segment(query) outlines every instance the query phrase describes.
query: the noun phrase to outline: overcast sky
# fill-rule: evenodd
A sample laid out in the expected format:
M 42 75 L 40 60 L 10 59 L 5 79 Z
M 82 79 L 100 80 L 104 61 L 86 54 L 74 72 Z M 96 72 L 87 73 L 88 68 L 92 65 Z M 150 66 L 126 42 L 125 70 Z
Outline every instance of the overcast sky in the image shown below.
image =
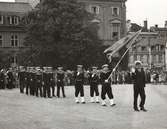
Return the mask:
M 166 21 L 167 19 L 167 0 L 127 0 L 127 19 L 130 19 L 131 21 L 136 23 L 140 25 L 143 25 L 143 21 L 147 19 L 148 21 L 148 25 L 151 26 L 155 26 L 153 25 L 157 24 L 162 27 L 164 26 L 165 19 Z M 1 1 L 15 1 L 13 0 L 0 0 Z

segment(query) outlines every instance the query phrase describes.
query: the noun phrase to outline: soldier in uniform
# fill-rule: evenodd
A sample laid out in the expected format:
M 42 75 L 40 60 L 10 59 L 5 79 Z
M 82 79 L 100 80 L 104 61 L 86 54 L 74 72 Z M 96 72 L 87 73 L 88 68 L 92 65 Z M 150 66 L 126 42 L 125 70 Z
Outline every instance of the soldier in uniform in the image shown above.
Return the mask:
M 99 81 L 99 77 L 97 73 L 97 67 L 92 67 L 92 71 L 93 72 L 89 73 L 89 77 L 90 89 L 90 94 L 91 98 L 90 102 L 94 103 L 96 100 L 96 103 L 99 103 L 99 92 L 98 87 Z M 94 100 L 94 92 L 96 96 L 95 101 Z
M 102 106 L 106 106 L 106 101 L 105 103 L 106 95 L 107 94 L 110 100 L 110 106 L 115 106 L 114 99 L 112 91 L 111 83 L 111 79 L 112 78 L 108 79 L 111 73 L 111 71 L 109 69 L 107 64 L 106 64 L 102 66 L 102 71 L 100 75 L 101 84 L 102 84 L 101 96 L 102 102 Z
M 35 82 L 36 81 L 35 78 L 35 67 L 30 67 L 29 80 L 30 78 L 30 95 L 34 95 L 33 96 L 35 95 L 35 91 L 36 87 Z
M 43 88 L 43 92 L 45 99 L 46 97 L 51 98 L 50 91 L 50 87 L 51 89 L 50 84 L 50 76 L 48 71 L 48 67 L 44 67 L 43 78 L 44 85 Z
M 0 89 L 5 89 L 5 76 L 3 68 L 0 72 Z
M 144 111 L 145 112 L 147 111 L 144 106 L 146 97 L 145 92 L 145 84 L 146 84 L 145 80 L 146 82 L 145 77 L 145 73 L 142 67 L 141 61 L 136 61 L 135 64 L 135 68 L 136 69 L 132 70 L 132 77 L 134 85 L 134 104 L 133 106 L 135 107 L 133 107 L 135 111 L 139 111 L 137 103 L 138 99 L 139 94 L 140 95 L 141 101 L 139 107 L 140 105 L 140 110 Z
M 52 67 L 48 67 L 48 71 L 49 81 L 49 85 L 52 90 L 51 89 L 52 93 L 51 91 L 52 94 L 52 97 L 55 97 L 55 75 L 53 71 L 53 68 Z
M 75 102 L 78 103 L 79 103 L 79 99 L 78 96 L 80 93 L 81 99 L 81 103 L 85 104 L 84 93 L 84 85 L 83 87 L 84 83 L 84 75 L 83 66 L 82 65 L 78 65 L 77 67 L 77 71 L 74 73 L 75 87 L 75 100 L 76 98 Z
M 8 68 L 10 69 L 7 71 L 7 88 L 9 89 L 13 89 L 14 87 L 14 78 L 12 70 L 12 68 Z
M 62 92 L 64 99 L 66 96 L 65 95 L 64 86 L 64 82 L 65 74 L 63 70 L 63 67 L 58 67 L 57 76 L 57 80 L 56 78 L 57 82 L 57 96 L 59 99 L 60 95 L 60 88 L 62 88 Z
M 20 87 L 20 93 L 24 93 L 25 83 L 25 68 L 22 66 L 20 66 L 20 70 L 19 71 L 18 76 Z
M 27 67 L 25 81 L 26 79 L 26 93 L 27 95 L 30 94 L 30 80 L 31 76 L 30 73 L 31 75 L 30 68 L 31 67 Z
M 38 93 L 40 92 L 40 97 L 43 97 L 42 88 L 42 69 L 41 71 L 40 67 L 36 67 L 36 80 L 35 78 L 36 82 L 36 91 L 35 91 L 37 98 L 39 95 Z

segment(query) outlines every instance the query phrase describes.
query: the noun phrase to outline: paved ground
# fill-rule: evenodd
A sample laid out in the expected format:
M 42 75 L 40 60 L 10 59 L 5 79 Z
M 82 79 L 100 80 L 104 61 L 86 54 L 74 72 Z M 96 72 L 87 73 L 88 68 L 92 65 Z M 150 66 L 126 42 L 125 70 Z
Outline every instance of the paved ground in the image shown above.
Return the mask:
M 51 99 L 38 98 L 24 95 L 25 94 L 20 94 L 18 89 L 10 90 L 0 91 L 0 129 L 167 129 L 167 86 L 161 85 L 163 86 L 148 85 L 146 88 L 147 96 L 146 107 L 149 111 L 147 113 L 141 112 L 134 112 L 132 109 L 133 94 L 131 85 L 121 86 L 113 86 L 113 89 L 117 106 L 113 108 L 109 107 L 103 107 L 98 104 L 92 104 L 88 102 L 84 105 L 80 104 L 75 104 L 73 96 L 74 91 L 74 87 L 67 87 L 66 90 L 67 99 L 60 98 L 60 99 L 55 98 Z M 85 91 L 87 92 L 86 97 L 89 93 L 89 87 L 85 87 Z M 90 98 L 86 98 L 87 102 Z

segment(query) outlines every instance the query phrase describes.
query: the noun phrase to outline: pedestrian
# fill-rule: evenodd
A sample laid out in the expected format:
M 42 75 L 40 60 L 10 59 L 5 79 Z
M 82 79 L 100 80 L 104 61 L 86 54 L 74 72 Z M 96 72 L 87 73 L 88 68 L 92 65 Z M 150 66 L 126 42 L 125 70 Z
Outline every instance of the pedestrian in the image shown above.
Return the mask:
M 100 75 L 100 79 L 102 86 L 101 92 L 102 106 L 106 106 L 106 101 L 105 103 L 106 95 L 107 94 L 110 100 L 109 99 L 110 103 L 110 107 L 111 105 L 112 107 L 116 105 L 114 102 L 114 97 L 112 91 L 111 82 L 111 78 L 109 78 L 111 74 L 111 72 L 108 67 L 109 67 L 108 64 L 106 64 L 102 66 L 102 71 Z
M 57 80 L 56 78 L 57 82 L 57 96 L 59 99 L 60 95 L 60 87 L 62 90 L 62 94 L 65 99 L 66 95 L 65 97 L 64 85 L 65 73 L 63 70 L 63 67 L 58 67 L 57 76 L 56 74 Z
M 78 99 L 79 93 L 81 98 L 81 103 L 84 104 L 85 104 L 84 93 L 84 75 L 83 66 L 82 65 L 78 65 L 77 68 L 76 72 L 74 74 L 75 90 L 75 102 L 78 103 L 79 103 L 79 97 Z
M 145 112 L 147 111 L 144 106 L 145 104 L 146 97 L 145 92 L 145 83 L 146 85 L 145 77 L 145 73 L 142 67 L 142 65 L 141 61 L 136 61 L 135 64 L 135 70 L 132 71 L 132 77 L 134 85 L 134 103 L 133 105 L 134 111 L 139 111 L 137 101 L 138 103 L 138 97 L 140 94 L 141 101 L 139 107 L 140 105 L 140 110 L 144 111 Z
M 99 82 L 99 77 L 97 71 L 97 67 L 93 66 L 95 67 L 92 67 L 92 71 L 89 73 L 89 77 L 90 91 L 90 98 L 91 96 L 90 102 L 92 103 L 97 102 L 95 103 L 99 103 L 99 92 L 98 88 Z M 95 99 L 94 97 L 95 95 Z

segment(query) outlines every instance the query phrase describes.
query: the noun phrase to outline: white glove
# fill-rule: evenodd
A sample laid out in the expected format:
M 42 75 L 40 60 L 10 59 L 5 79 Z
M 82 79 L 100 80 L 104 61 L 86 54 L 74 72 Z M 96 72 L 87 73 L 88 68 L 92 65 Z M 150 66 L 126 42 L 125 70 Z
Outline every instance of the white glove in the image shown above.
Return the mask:
M 135 73 L 135 69 L 133 68 L 131 69 L 132 73 Z
M 105 80 L 105 83 L 108 83 L 108 80 Z

